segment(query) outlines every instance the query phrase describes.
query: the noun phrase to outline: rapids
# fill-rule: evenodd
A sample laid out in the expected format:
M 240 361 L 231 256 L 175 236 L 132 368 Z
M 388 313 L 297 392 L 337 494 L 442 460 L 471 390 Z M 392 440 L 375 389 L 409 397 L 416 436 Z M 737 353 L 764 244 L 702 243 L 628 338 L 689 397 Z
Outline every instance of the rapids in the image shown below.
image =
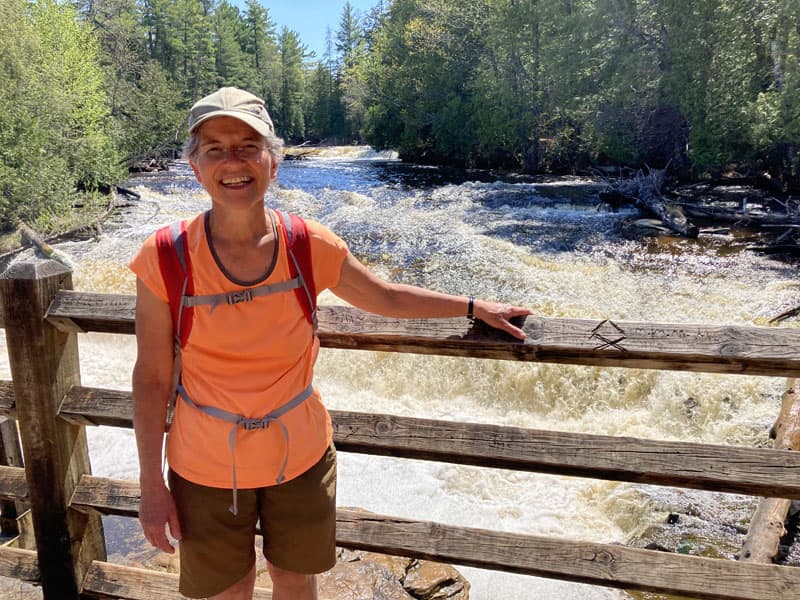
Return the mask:
M 597 207 L 597 183 L 581 178 L 562 178 L 534 183 L 477 172 L 455 172 L 403 164 L 392 155 L 361 147 L 328 150 L 318 158 L 283 163 L 266 203 L 325 223 L 347 241 L 353 253 L 383 277 L 448 291 L 528 305 L 543 316 L 643 321 L 765 325 L 771 316 L 800 302 L 796 267 L 740 250 L 735 235 L 700 236 L 699 240 L 627 237 L 623 225 L 638 215 L 632 208 L 613 213 Z M 601 434 L 753 446 L 769 445 L 768 431 L 779 409 L 784 379 L 523 363 L 322 349 L 314 378 L 330 408 Z M 729 556 L 741 539 L 740 523 L 755 505 L 745 497 L 341 453 L 338 499 L 340 506 L 358 506 L 380 513 L 511 532 L 612 543 L 636 543 L 673 513 L 695 515 L 692 531 L 675 528 L 676 545 L 703 536 L 705 553 Z M 97 240 L 56 245 L 76 261 L 75 289 L 134 294 L 134 278 L 125 266 L 144 238 L 159 226 L 206 209 L 209 201 L 185 163 L 177 162 L 169 172 L 133 177 L 126 185 L 142 196 L 114 217 Z M 629 597 L 622 591 L 462 567 L 476 600 L 535 598 L 596 600 Z M 94 334 L 79 336 L 83 384 L 129 390 L 135 348 L 131 337 Z M 132 431 L 96 427 L 88 431 L 94 474 L 118 478 L 137 478 L 138 470 Z M 324 292 L 320 304 L 337 304 L 334 295 Z M 0 376 L 9 378 L 7 360 L 1 360 Z

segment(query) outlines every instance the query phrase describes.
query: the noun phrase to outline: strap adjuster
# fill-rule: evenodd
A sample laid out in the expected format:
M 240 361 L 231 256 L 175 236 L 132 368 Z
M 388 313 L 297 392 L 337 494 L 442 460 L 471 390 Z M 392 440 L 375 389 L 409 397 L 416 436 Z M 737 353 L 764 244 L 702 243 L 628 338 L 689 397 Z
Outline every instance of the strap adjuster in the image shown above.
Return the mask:
M 255 430 L 264 429 L 268 428 L 269 422 L 273 419 L 263 418 L 257 419 L 242 419 L 239 423 L 243 429 L 250 431 Z
M 253 295 L 252 290 L 249 289 L 227 294 L 226 299 L 227 303 L 232 305 L 238 303 L 251 301 L 253 299 Z

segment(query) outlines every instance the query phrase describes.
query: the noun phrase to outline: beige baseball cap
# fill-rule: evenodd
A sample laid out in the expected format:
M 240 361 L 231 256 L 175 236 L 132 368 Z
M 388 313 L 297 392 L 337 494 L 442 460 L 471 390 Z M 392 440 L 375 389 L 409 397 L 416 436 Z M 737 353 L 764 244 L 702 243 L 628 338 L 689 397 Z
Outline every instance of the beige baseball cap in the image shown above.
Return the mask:
M 194 132 L 203 123 L 213 118 L 224 116 L 232 117 L 241 120 L 263 136 L 274 133 L 274 126 L 262 99 L 244 90 L 234 87 L 224 87 L 198 101 L 190 108 L 189 119 L 189 133 Z

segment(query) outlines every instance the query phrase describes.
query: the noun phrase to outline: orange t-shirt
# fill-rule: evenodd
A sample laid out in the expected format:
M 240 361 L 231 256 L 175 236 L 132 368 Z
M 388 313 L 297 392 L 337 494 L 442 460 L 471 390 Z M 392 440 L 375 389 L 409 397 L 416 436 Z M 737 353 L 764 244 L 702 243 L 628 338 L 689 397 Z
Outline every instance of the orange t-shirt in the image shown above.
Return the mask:
M 314 357 L 311 326 L 304 314 L 294 289 L 231 305 L 223 303 L 212 311 L 209 305 L 195 306 L 192 329 L 182 353 L 182 383 L 190 398 L 199 406 L 213 406 L 249 418 L 259 418 L 288 402 L 312 382 Z M 278 422 L 265 429 L 248 430 L 238 427 L 235 435 L 236 473 L 239 489 L 274 485 L 285 457 L 289 459 L 284 473 L 286 480 L 297 477 L 316 463 L 330 444 L 332 437 L 330 418 L 316 389 L 310 397 L 279 418 L 288 430 L 289 447 Z M 211 487 L 232 488 L 232 456 L 228 440 L 233 425 L 190 406 L 179 397 L 167 444 L 167 458 L 171 469 L 187 480 Z M 291 279 L 286 248 L 283 242 L 281 218 L 271 214 L 279 242 L 277 260 L 269 273 L 259 282 L 235 282 L 226 275 L 212 253 L 203 214 L 187 222 L 187 245 L 190 258 L 195 295 L 226 293 Z M 341 268 L 348 251 L 345 242 L 319 223 L 307 220 L 314 280 L 318 292 L 338 285 Z M 145 242 L 129 266 L 148 288 L 167 303 L 167 291 L 161 275 L 155 239 L 153 234 Z

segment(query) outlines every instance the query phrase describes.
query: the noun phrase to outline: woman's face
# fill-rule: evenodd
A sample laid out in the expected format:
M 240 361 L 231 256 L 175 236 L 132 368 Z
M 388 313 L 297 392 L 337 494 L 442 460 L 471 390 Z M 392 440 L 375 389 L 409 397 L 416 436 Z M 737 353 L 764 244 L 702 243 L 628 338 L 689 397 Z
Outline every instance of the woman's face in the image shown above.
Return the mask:
M 207 191 L 215 204 L 229 208 L 238 209 L 250 208 L 254 203 L 263 206 L 264 196 L 277 171 L 277 164 L 272 161 L 263 137 L 250 127 L 238 119 L 223 116 L 211 119 L 201 125 L 198 131 L 198 147 L 195 156 L 189 161 L 198 181 Z

